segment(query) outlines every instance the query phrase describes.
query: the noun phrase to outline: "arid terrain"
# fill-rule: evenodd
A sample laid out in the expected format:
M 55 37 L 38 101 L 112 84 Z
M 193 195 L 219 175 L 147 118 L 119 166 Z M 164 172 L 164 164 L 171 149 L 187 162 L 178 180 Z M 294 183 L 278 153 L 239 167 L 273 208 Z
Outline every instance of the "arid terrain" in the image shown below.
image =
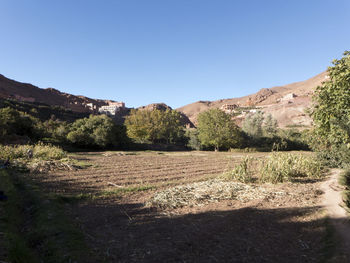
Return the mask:
M 88 103 L 92 103 L 100 107 L 100 106 L 107 105 L 109 101 L 107 100 L 92 99 L 84 96 L 74 95 L 62 92 L 59 91 L 53 88 L 48 88 L 44 89 L 40 88 L 28 83 L 23 83 L 7 78 L 0 74 L 0 98 L 12 99 L 20 101 L 31 102 L 37 102 L 42 103 L 53 106 L 60 106 L 71 110 L 75 112 L 91 112 L 87 105 Z
M 67 197 L 67 213 L 78 222 L 90 249 L 101 262 L 320 262 L 330 259 L 333 249 L 332 243 L 333 237 L 330 232 L 325 209 L 321 206 L 323 193 L 320 189 L 323 180 L 311 180 L 289 183 L 251 185 L 255 189 L 259 189 L 260 193 L 244 201 L 234 198 L 230 200 L 199 201 L 197 205 L 183 206 L 175 208 L 162 208 L 146 205 L 154 194 L 175 186 L 211 179 L 219 176 L 239 162 L 246 155 L 263 158 L 266 153 L 248 153 L 182 152 L 167 153 L 163 152 L 91 152 L 74 154 L 74 157 L 91 166 L 82 170 L 53 172 L 32 175 L 33 180 L 39 184 L 42 190 Z M 346 262 L 339 257 L 335 262 Z
M 323 72 L 307 80 L 293 83 L 287 85 L 268 88 L 263 88 L 259 91 L 257 93 L 238 98 L 223 99 L 215 101 L 200 101 L 180 107 L 177 110 L 185 114 L 195 125 L 197 122 L 197 118 L 198 114 L 212 108 L 219 108 L 225 104 L 236 104 L 245 107 L 256 107 L 257 109 L 272 115 L 278 122 L 279 127 L 296 126 L 311 126 L 311 118 L 306 114 L 305 110 L 311 106 L 312 98 L 315 88 L 323 82 L 327 80 L 327 72 Z

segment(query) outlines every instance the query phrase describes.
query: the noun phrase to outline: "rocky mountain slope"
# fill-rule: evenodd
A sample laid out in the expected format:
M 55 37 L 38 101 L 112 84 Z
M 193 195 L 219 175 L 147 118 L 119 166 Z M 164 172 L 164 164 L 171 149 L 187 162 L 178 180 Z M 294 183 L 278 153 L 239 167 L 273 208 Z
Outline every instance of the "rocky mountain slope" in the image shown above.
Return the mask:
M 220 108 L 224 105 L 236 105 L 240 107 L 258 110 L 271 114 L 278 121 L 279 127 L 293 126 L 297 126 L 301 127 L 306 126 L 311 126 L 312 122 L 311 118 L 304 112 L 312 104 L 312 95 L 316 87 L 327 79 L 327 72 L 323 72 L 307 80 L 293 83 L 287 85 L 270 88 L 264 88 L 254 94 L 239 98 L 225 99 L 214 101 L 199 101 L 176 109 L 188 116 L 191 121 L 196 125 L 198 113 L 199 113 L 212 108 Z M 244 114 L 238 117 L 238 123 L 244 118 Z
M 91 112 L 91 108 L 86 104 L 92 103 L 98 107 L 108 104 L 108 101 L 104 100 L 92 99 L 82 96 L 77 96 L 70 94 L 64 93 L 52 88 L 42 89 L 35 86 L 31 84 L 23 83 L 7 78 L 0 74 L 0 98 L 8 98 L 17 100 L 21 101 L 32 102 L 37 102 L 44 103 L 51 106 L 61 106 L 70 109 L 75 112 Z
M 80 115 L 96 112 L 99 107 L 115 102 L 110 100 L 105 100 L 93 99 L 83 96 L 77 96 L 70 94 L 61 92 L 53 88 L 41 89 L 31 84 L 23 83 L 7 78 L 0 74 L 0 99 L 13 99 L 19 101 L 33 103 L 43 103 L 50 106 L 60 106 L 64 108 L 72 110 L 74 115 L 75 114 L 80 117 L 86 115 Z M 130 112 L 130 108 L 122 108 L 114 117 L 114 118 L 118 124 L 122 124 L 125 118 Z M 138 108 L 150 110 L 156 109 L 161 110 L 171 109 L 172 108 L 163 103 L 155 103 Z M 194 127 L 191 122 L 185 114 L 181 113 L 183 117 L 184 123 L 190 127 Z M 93 108 L 88 104 L 93 105 Z

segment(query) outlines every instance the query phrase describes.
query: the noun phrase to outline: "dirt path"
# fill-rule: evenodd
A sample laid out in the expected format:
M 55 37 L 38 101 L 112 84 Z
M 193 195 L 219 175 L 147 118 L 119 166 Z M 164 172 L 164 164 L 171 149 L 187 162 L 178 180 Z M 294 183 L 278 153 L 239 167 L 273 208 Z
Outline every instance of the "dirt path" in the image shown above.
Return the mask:
M 347 213 L 343 207 L 341 207 L 342 201 L 342 191 L 345 189 L 339 185 L 338 180 L 339 175 L 341 171 L 340 169 L 335 169 L 331 171 L 329 179 L 322 184 L 321 188 L 325 193 L 323 197 L 322 205 L 327 209 L 328 215 L 331 223 L 334 227 L 336 231 L 338 236 L 342 239 L 342 251 L 349 255 L 350 255 L 350 226 L 349 217 Z

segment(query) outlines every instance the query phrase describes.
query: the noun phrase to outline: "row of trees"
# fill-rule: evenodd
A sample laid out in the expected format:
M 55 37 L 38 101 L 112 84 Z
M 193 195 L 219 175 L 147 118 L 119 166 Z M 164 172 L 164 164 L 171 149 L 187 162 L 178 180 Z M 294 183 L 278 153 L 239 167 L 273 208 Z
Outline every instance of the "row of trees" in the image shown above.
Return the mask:
M 69 123 L 52 118 L 46 121 L 42 121 L 26 113 L 8 107 L 0 109 L 0 142 L 36 141 L 41 140 L 62 145 L 70 145 L 80 147 L 91 148 L 121 147 L 125 148 L 129 147 L 132 141 L 139 143 L 187 144 L 187 139 L 184 128 L 185 123 L 181 114 L 177 111 L 168 109 L 164 111 L 158 110 L 132 110 L 130 114 L 125 121 L 125 125 L 116 125 L 113 119 L 105 115 L 91 115 L 87 118 L 81 118 L 72 123 Z
M 195 149 L 208 149 L 212 148 L 216 150 L 222 149 L 239 148 L 255 148 L 266 151 L 275 150 L 305 150 L 309 148 L 307 144 L 307 131 L 301 132 L 297 130 L 289 129 L 284 130 L 278 129 L 277 120 L 275 119 L 269 114 L 265 117 L 263 112 L 259 111 L 252 114 L 248 114 L 242 124 L 242 129 L 240 128 L 234 123 L 229 115 L 218 109 L 212 109 L 200 114 L 198 118 L 198 129 L 188 133 L 190 138 L 189 145 Z
M 253 146 L 270 150 L 276 145 L 281 149 L 286 149 L 292 145 L 296 148 L 300 148 L 300 144 L 292 143 L 290 134 L 277 134 L 277 122 L 270 114 L 265 118 L 262 112 L 258 111 L 257 113 L 248 116 L 243 124 L 243 129 L 239 128 L 228 114 L 218 109 L 211 109 L 198 115 L 198 124 L 197 129 L 184 129 L 184 121 L 181 114 L 177 111 L 169 109 L 165 111 L 157 110 L 150 111 L 146 110 L 133 110 L 130 115 L 126 118 L 125 124 L 127 131 L 127 135 L 136 142 L 145 143 L 149 142 L 154 143 L 168 143 L 186 145 L 193 149 L 211 149 L 218 150 L 222 149 L 226 150 L 232 148 L 249 147 Z
M 144 144 L 173 144 L 185 146 L 194 149 L 209 149 L 222 150 L 231 148 L 250 147 L 265 147 L 268 151 L 276 143 L 283 145 L 280 138 L 277 134 L 277 122 L 269 115 L 265 118 L 261 112 L 248 116 L 243 124 L 242 130 L 232 121 L 231 116 L 218 109 L 214 109 L 201 113 L 198 118 L 198 129 L 185 129 L 185 122 L 183 116 L 175 110 L 132 110 L 122 126 L 116 125 L 112 119 L 105 115 L 92 115 L 87 118 L 79 119 L 72 123 L 63 122 L 52 118 L 46 121 L 42 121 L 32 116 L 10 108 L 2 108 L 0 112 L 0 138 L 1 142 L 15 141 L 19 137 L 34 141 L 40 140 L 62 145 L 69 145 L 86 148 L 130 147 L 132 142 Z
M 79 119 L 72 123 L 69 123 L 57 120 L 53 118 L 46 121 L 42 121 L 30 115 L 8 107 L 0 109 L 0 142 L 4 143 L 11 142 L 35 142 L 40 140 L 62 145 L 72 145 L 80 147 L 95 148 L 102 148 L 120 146 L 125 145 L 128 141 L 125 130 L 125 127 L 116 125 L 112 119 L 104 115 L 100 115 L 96 116 L 92 115 L 88 118 Z

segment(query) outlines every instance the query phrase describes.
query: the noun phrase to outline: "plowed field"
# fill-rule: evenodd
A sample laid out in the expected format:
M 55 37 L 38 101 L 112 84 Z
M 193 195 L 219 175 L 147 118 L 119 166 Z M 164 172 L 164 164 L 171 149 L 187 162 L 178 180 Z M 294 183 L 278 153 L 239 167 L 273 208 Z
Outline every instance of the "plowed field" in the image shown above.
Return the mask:
M 180 152 L 91 152 L 74 154 L 74 158 L 92 165 L 86 169 L 66 171 L 60 171 L 32 176 L 46 192 L 79 197 L 80 192 L 94 198 L 76 198 L 74 203 L 69 201 L 66 206 L 68 215 L 74 219 L 80 227 L 91 250 L 101 262 L 323 262 L 330 258 L 332 242 L 320 201 L 323 193 L 320 189 L 320 181 L 312 180 L 297 183 L 265 184 L 258 186 L 273 194 L 257 195 L 245 202 L 237 199 L 219 201 L 206 204 L 165 209 L 144 206 L 156 191 L 161 191 L 173 186 L 200 181 L 217 177 L 227 170 L 231 169 L 247 155 L 262 159 L 267 153 L 248 153 Z M 348 262 L 339 260 L 334 262 Z
M 235 166 L 245 156 L 239 153 L 187 152 L 166 153 L 162 152 L 109 152 L 104 153 L 92 153 L 76 154 L 74 157 L 79 160 L 92 164 L 92 167 L 85 169 L 73 171 L 60 171 L 42 176 L 42 182 L 52 189 L 58 191 L 63 188 L 65 192 L 94 192 L 119 187 L 148 186 L 160 187 L 165 186 L 203 180 L 219 175 Z M 251 156 L 260 157 L 265 154 L 252 153 Z

